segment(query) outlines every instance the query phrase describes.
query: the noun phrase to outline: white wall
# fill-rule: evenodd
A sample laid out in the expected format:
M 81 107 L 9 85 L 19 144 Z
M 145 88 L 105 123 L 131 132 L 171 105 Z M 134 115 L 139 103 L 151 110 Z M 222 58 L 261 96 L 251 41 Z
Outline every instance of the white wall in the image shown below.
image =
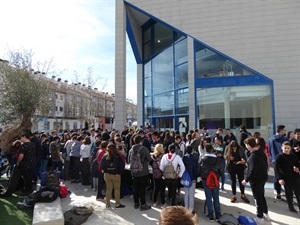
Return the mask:
M 300 127 L 300 107 L 299 103 L 300 95 L 300 24 L 299 20 L 300 16 L 300 0 L 248 0 L 244 1 L 234 0 L 228 1 L 212 0 L 208 1 L 204 0 L 191 0 L 187 1 L 177 0 L 126 0 L 130 3 L 135 5 L 148 13 L 195 38 L 274 80 L 275 105 L 276 121 L 277 124 L 282 123 L 286 125 L 288 130 Z

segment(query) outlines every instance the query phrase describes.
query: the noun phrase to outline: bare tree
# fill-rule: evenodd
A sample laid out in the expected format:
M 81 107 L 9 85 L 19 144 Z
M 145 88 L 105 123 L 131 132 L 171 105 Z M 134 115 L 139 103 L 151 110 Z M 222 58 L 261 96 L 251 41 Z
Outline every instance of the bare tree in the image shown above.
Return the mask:
M 0 62 L 0 123 L 13 125 L 9 129 L 5 130 L 0 137 L 0 146 L 5 154 L 9 149 L 11 142 L 16 138 L 25 130 L 33 128 L 31 120 L 35 115 L 46 115 L 49 111 L 49 106 L 48 102 L 50 87 L 44 74 L 40 72 L 33 72 L 32 57 L 33 55 L 31 51 L 21 50 L 23 51 L 8 52 L 9 60 Z M 51 62 L 42 64 L 43 69 L 49 69 L 51 66 Z

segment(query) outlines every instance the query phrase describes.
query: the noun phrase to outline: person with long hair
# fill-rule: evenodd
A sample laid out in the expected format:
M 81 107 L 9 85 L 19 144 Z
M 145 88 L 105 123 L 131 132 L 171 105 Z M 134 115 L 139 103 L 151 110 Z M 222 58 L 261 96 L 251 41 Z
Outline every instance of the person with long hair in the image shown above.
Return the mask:
M 241 198 L 244 202 L 249 203 L 250 203 L 249 199 L 246 197 L 245 192 L 245 188 L 241 183 L 244 179 L 244 175 L 246 160 L 246 156 L 244 151 L 242 147 L 238 144 L 236 140 L 232 140 L 227 146 L 225 152 L 225 156 L 227 163 L 227 169 L 231 179 L 231 187 L 232 193 L 231 202 L 233 203 L 237 200 L 236 195 L 236 176 L 238 179 L 239 185 L 241 193 Z
M 266 220 L 270 220 L 268 213 L 268 208 L 265 196 L 265 191 L 264 186 L 268 179 L 267 166 L 267 160 L 266 156 L 263 151 L 260 150 L 260 148 L 256 142 L 255 138 L 251 137 L 245 139 L 244 143 L 246 148 L 250 151 L 250 155 L 247 162 L 248 169 L 247 174 L 245 178 L 241 183 L 245 186 L 248 181 L 250 184 L 251 188 L 256 204 L 257 217 L 255 218 L 256 224 L 260 224 L 264 222 L 264 217 Z
M 110 201 L 112 193 L 112 190 L 114 190 L 114 193 L 116 204 L 115 208 L 123 208 L 126 206 L 121 204 L 120 199 L 121 176 L 124 170 L 125 164 L 121 156 L 120 152 L 114 144 L 110 143 L 107 147 L 107 152 L 103 157 L 100 165 L 104 172 L 104 179 L 106 183 L 106 208 L 110 208 Z
M 90 137 L 86 136 L 82 142 L 82 144 L 80 148 L 81 166 L 81 179 L 82 185 L 90 185 L 90 179 L 91 175 L 90 170 L 90 162 L 89 162 L 91 146 L 91 141 Z
M 152 155 L 151 154 L 152 159 L 152 163 L 151 164 L 153 171 L 154 190 L 153 199 L 154 203 L 153 206 L 156 206 L 157 204 L 157 200 L 158 194 L 160 191 L 160 196 L 161 204 L 162 208 L 165 207 L 165 186 L 166 188 L 164 181 L 162 177 L 163 173 L 162 172 L 159 168 L 161 160 L 164 154 L 164 149 L 162 144 L 156 144 L 154 148 L 154 151 Z

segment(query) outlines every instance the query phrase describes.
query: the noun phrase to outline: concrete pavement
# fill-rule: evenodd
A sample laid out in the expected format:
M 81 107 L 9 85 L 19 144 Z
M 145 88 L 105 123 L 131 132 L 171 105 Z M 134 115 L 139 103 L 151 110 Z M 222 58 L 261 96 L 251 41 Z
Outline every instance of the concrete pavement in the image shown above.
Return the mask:
M 126 205 L 126 208 L 118 209 L 105 209 L 105 201 L 96 201 L 96 191 L 94 191 L 88 186 L 83 186 L 79 184 L 71 184 L 68 180 L 66 183 L 72 193 L 66 198 L 61 200 L 62 206 L 62 210 L 66 211 L 70 209 L 74 206 L 91 206 L 94 208 L 94 212 L 84 224 L 89 225 L 99 224 L 104 225 L 108 224 L 121 225 L 130 225 L 134 224 L 143 225 L 152 225 L 157 224 L 158 218 L 161 210 L 159 204 L 151 209 L 146 211 L 141 211 L 138 209 L 134 209 L 132 196 L 125 196 L 121 201 L 122 204 Z M 271 182 L 266 184 L 266 195 L 269 212 L 272 221 L 265 221 L 264 224 L 271 225 L 300 225 L 300 213 L 293 213 L 288 210 L 287 204 L 284 200 L 278 200 L 274 199 L 273 186 Z M 250 187 L 247 185 L 245 192 L 250 201 L 250 204 L 244 203 L 240 198 L 240 192 L 237 184 L 237 196 L 238 200 L 234 203 L 230 203 L 231 191 L 230 182 L 227 175 L 226 177 L 225 191 L 220 193 L 220 200 L 222 213 L 230 213 L 237 217 L 243 215 L 255 217 L 256 210 Z M 205 199 L 204 193 L 202 189 L 196 189 L 195 200 L 195 209 L 198 213 L 199 217 L 199 225 L 213 224 L 207 220 L 206 216 L 203 212 Z M 184 192 L 182 191 L 180 196 L 176 196 L 178 201 L 183 201 L 184 196 Z M 147 198 L 147 203 L 152 204 L 149 197 L 150 192 L 149 190 Z M 114 202 L 110 205 L 114 208 Z M 216 221 L 215 224 L 219 224 Z

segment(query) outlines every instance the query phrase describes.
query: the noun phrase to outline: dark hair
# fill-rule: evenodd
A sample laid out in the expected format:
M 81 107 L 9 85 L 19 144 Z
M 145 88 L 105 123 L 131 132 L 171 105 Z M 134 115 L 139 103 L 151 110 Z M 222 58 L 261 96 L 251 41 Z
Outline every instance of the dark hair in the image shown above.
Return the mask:
M 298 129 L 297 127 L 294 131 L 294 133 L 299 133 L 300 131 L 299 127 Z
M 101 148 L 107 148 L 107 147 L 109 143 L 108 141 L 102 141 L 101 144 Z
M 115 144 L 110 144 L 112 143 L 108 144 L 107 148 L 108 150 L 106 159 L 111 159 L 112 157 L 116 157 L 120 156 L 120 153 Z
M 282 144 L 282 146 L 291 146 L 290 142 L 288 141 L 284 141 Z
M 243 130 L 246 130 L 246 126 L 243 124 L 241 124 L 239 128 Z
M 134 138 L 134 142 L 135 144 L 139 144 L 142 140 L 142 137 L 138 135 L 137 134 Z
M 278 133 L 283 130 L 284 130 L 285 126 L 286 125 L 278 125 L 276 131 Z
M 264 139 L 265 138 L 260 137 L 256 139 L 259 140 L 257 142 L 259 143 L 257 143 L 262 151 L 264 151 L 266 147 L 266 143 Z
M 174 143 L 173 143 L 169 145 L 168 148 L 169 152 L 174 153 L 176 149 L 176 147 Z
M 84 141 L 83 139 L 83 144 L 88 145 L 92 144 L 91 143 L 91 141 L 90 137 L 85 137 Z
M 53 139 L 53 141 L 60 140 L 60 138 L 58 136 L 54 136 L 56 137 L 53 137 L 52 141 Z
M 181 139 L 180 140 L 182 139 L 180 135 L 176 135 L 175 138 L 175 140 Z
M 191 154 L 193 150 L 193 147 L 190 145 L 188 145 L 186 149 L 186 152 L 189 154 Z
M 212 153 L 213 151 L 213 146 L 211 144 L 207 143 L 205 145 L 205 149 L 207 153 Z

